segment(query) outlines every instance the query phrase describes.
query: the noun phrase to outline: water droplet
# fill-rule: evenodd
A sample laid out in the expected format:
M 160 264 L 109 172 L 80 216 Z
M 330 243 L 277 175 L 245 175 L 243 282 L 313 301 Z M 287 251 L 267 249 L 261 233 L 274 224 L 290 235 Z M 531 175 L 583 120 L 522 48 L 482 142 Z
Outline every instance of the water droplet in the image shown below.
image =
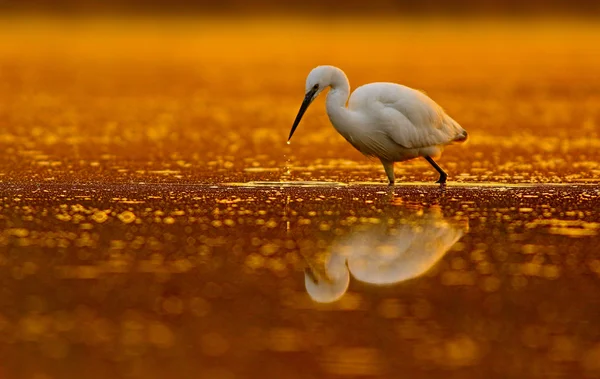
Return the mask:
M 291 167 L 290 169 L 291 159 L 286 155 L 288 154 L 284 154 L 284 158 L 286 161 L 285 165 L 283 168 L 281 178 L 282 181 L 286 181 L 288 180 L 290 175 L 291 175 Z
M 292 143 L 289 141 L 287 141 L 287 144 L 290 145 Z

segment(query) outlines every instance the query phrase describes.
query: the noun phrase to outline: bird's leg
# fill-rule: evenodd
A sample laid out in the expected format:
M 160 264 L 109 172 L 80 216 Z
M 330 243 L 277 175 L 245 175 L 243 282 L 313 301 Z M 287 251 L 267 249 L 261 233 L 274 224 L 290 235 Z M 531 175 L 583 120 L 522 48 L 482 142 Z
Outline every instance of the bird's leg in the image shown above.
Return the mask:
M 384 168 L 386 174 L 389 180 L 389 186 L 393 186 L 395 182 L 394 169 L 394 162 L 390 162 L 381 160 L 381 162 Z
M 427 156 L 425 158 L 437 171 L 440 175 L 440 176 L 437 182 L 436 183 L 444 184 L 446 183 L 447 175 L 431 157 Z

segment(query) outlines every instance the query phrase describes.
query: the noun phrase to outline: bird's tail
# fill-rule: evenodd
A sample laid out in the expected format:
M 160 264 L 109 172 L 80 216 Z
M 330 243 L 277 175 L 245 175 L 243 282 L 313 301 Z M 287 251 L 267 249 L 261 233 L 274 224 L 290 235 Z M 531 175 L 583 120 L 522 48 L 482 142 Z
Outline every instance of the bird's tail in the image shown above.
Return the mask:
M 468 132 L 467 134 L 466 130 L 462 129 L 462 131 L 457 135 L 453 141 L 456 142 L 461 142 L 459 143 L 466 142 L 468 139 Z
M 451 142 L 457 142 L 461 143 L 467 141 L 468 139 L 468 135 L 467 131 L 463 128 L 455 121 L 450 117 L 446 115 L 446 124 L 449 129 L 454 136 L 454 137 Z

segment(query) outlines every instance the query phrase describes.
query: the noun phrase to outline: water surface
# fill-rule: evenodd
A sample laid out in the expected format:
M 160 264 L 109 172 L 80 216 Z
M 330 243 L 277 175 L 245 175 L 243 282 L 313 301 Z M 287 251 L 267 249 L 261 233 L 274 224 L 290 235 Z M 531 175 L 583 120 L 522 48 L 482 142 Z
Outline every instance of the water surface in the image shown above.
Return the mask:
M 348 22 L 172 20 L 151 21 L 6 19 L 0 29 L 0 378 L 337 378 L 341 377 L 414 378 L 517 378 L 598 377 L 600 373 L 600 235 L 599 43 L 600 28 L 591 22 L 472 22 L 440 21 Z M 387 188 L 381 165 L 358 154 L 329 125 L 321 98 L 309 109 L 290 146 L 284 143 L 303 96 L 304 78 L 313 66 L 328 63 L 344 68 L 353 86 L 387 79 L 425 90 L 470 132 L 469 144 L 448 148 L 439 163 L 450 175 L 445 190 L 434 184 L 437 174 L 423 159 L 396 165 L 397 187 Z

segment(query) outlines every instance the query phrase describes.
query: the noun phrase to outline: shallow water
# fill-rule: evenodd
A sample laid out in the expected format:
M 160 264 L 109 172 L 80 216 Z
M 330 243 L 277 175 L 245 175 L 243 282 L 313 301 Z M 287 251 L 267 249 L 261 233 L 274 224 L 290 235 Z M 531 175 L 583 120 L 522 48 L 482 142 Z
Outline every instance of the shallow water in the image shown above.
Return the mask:
M 4 153 L 0 161 L 0 180 L 7 182 L 118 182 L 209 183 L 296 180 L 386 182 L 380 163 L 366 158 L 352 148 L 330 125 L 324 109 L 324 96 L 314 101 L 289 145 L 285 143 L 304 94 L 304 79 L 313 66 L 333 63 L 346 71 L 352 88 L 374 81 L 393 81 L 424 90 L 470 133 L 468 144 L 449 147 L 438 162 L 448 173 L 450 181 L 520 183 L 597 183 L 600 179 L 600 72 L 600 27 L 592 21 L 410 20 L 310 20 L 196 20 L 21 20 L 7 19 L 0 23 L 0 144 Z M 436 181 L 436 172 L 422 159 L 395 165 L 398 182 Z
M 597 320 L 600 265 L 599 237 L 600 229 L 600 191 L 596 186 L 448 187 L 445 191 L 429 187 L 354 186 L 265 188 L 232 186 L 166 185 L 35 185 L 2 185 L 2 224 L 0 259 L 3 369 L 9 377 L 76 377 L 84 367 L 90 378 L 118 375 L 141 377 L 334 377 L 339 375 L 393 377 L 400 373 L 416 378 L 449 375 L 546 377 L 550 374 L 581 376 L 598 374 L 600 326 Z M 332 296 L 307 292 L 305 273 L 308 268 L 324 283 L 337 275 L 330 262 L 341 257 L 349 263 L 348 286 Z
M 10 20 L 0 24 L 0 362 L 0 378 L 283 378 L 396 377 L 425 378 L 600 377 L 600 227 L 599 46 L 600 27 L 587 23 L 455 23 L 383 22 L 358 29 L 355 23 L 308 28 L 302 21 L 238 23 L 160 21 L 156 23 L 89 21 Z M 284 143 L 302 97 L 304 77 L 311 67 L 325 62 L 343 66 L 354 85 L 386 79 L 424 89 L 470 132 L 469 144 L 449 148 L 438 162 L 451 176 L 445 189 L 435 184 L 436 174 L 423 160 L 397 164 L 398 186 L 389 188 L 380 165 L 357 154 L 329 125 L 320 99 L 309 109 L 290 146 Z

